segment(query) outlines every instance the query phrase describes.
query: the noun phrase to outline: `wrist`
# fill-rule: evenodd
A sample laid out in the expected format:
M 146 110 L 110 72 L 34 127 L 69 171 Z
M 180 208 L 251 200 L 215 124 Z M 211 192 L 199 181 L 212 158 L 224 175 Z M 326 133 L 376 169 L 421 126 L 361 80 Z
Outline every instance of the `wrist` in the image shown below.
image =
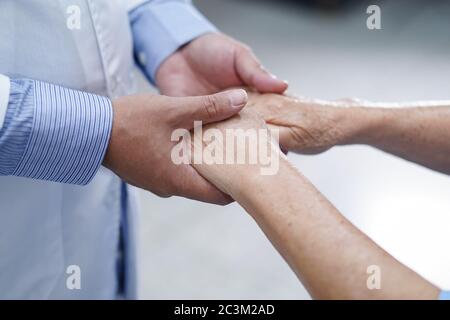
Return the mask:
M 367 105 L 362 105 L 340 108 L 336 108 L 337 117 L 338 121 L 336 122 L 340 129 L 339 132 L 343 132 L 338 138 L 339 140 L 338 145 L 365 144 L 369 145 L 376 143 L 379 139 L 382 132 L 381 128 L 383 124 L 388 116 L 382 108 L 376 108 L 366 104 Z
M 240 180 L 232 185 L 231 184 L 227 190 L 231 197 L 237 201 L 247 209 L 252 209 L 247 207 L 248 205 L 253 206 L 258 203 L 262 205 L 267 201 L 271 202 L 271 197 L 281 190 L 285 190 L 286 183 L 296 175 L 292 175 L 292 170 L 298 173 L 298 171 L 292 166 L 284 155 L 280 155 L 278 159 L 278 164 L 273 174 L 262 174 L 260 170 L 255 170 L 242 172 Z M 249 210 L 251 213 L 253 210 Z

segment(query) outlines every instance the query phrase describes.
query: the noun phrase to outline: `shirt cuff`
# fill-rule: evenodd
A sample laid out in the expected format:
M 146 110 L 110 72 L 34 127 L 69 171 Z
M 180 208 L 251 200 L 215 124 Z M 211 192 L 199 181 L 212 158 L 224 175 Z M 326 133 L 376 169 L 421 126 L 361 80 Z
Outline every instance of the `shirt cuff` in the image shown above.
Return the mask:
M 139 65 L 143 70 L 150 82 L 155 83 L 154 81 L 157 69 L 163 61 L 180 47 L 201 35 L 210 32 L 216 32 L 217 30 L 202 14 L 191 5 L 190 1 L 177 0 L 167 1 L 158 1 L 156 0 L 143 4 L 130 12 L 130 18 L 134 41 L 134 49 Z
M 441 291 L 441 292 L 438 299 L 441 300 L 450 300 L 450 291 Z
M 85 185 L 94 177 L 103 160 L 108 145 L 112 124 L 112 108 L 110 100 L 104 97 L 84 92 L 73 90 L 42 82 L 30 80 L 11 80 L 11 87 L 8 108 L 6 113 L 4 125 L 0 132 L 0 174 L 17 176 L 72 184 Z

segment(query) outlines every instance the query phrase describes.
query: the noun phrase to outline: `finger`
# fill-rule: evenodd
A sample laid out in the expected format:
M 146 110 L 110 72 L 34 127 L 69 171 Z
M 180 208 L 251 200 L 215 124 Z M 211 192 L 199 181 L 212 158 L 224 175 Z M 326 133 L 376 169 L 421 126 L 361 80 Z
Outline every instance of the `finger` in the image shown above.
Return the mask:
M 247 49 L 243 49 L 238 51 L 236 59 L 236 71 L 241 79 L 245 84 L 254 88 L 260 92 L 269 93 L 282 93 L 288 88 L 288 82 L 278 79 L 273 75 L 265 70 L 251 50 Z
M 202 96 L 194 97 L 178 98 L 177 106 L 175 106 L 177 111 L 176 116 L 177 120 L 177 124 L 186 129 L 192 129 L 194 126 L 194 121 L 202 121 L 203 124 L 220 121 L 228 118 L 239 112 L 244 107 L 247 102 L 248 98 L 246 91 L 242 89 L 237 89 L 218 93 L 213 95 Z
M 288 151 L 292 151 L 295 147 L 295 145 L 292 138 L 291 133 L 289 129 L 285 127 L 282 127 L 270 124 L 267 124 L 268 128 L 272 132 L 276 131 L 278 136 L 280 149 L 281 149 L 284 154 L 288 154 Z

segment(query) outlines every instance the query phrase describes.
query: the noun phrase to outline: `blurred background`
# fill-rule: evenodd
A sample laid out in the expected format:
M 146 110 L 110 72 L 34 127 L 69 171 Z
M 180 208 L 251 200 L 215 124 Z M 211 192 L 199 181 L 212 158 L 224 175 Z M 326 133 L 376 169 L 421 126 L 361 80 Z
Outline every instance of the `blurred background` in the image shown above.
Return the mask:
M 250 45 L 268 68 L 280 77 L 289 80 L 291 93 L 329 99 L 356 97 L 378 101 L 450 99 L 450 2 L 433 0 L 338 1 L 334 0 L 280 1 L 196 0 L 195 4 L 220 30 Z M 140 254 L 139 258 L 140 298 L 151 299 L 310 299 L 309 295 L 251 218 L 236 204 L 220 207 L 178 198 L 161 199 L 149 193 L 141 192 Z M 290 159 L 346 217 L 395 257 L 437 285 L 450 290 L 450 178 L 365 146 L 337 147 L 319 156 L 288 155 Z M 381 30 L 368 30 L 366 26 L 366 9 L 372 3 L 381 7 Z M 152 89 L 141 80 L 142 91 Z

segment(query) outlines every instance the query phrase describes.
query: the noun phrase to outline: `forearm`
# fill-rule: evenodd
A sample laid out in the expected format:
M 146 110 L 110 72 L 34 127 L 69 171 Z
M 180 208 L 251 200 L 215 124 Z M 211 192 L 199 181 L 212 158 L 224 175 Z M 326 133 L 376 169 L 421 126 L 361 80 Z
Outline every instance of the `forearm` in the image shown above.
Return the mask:
M 292 268 L 314 298 L 325 299 L 403 299 L 407 298 L 434 299 L 438 297 L 438 289 L 393 258 L 352 225 L 294 168 L 282 161 L 279 171 L 276 176 L 259 176 L 250 180 L 245 178 L 233 196 L 252 216 Z M 373 264 L 381 269 L 381 290 L 371 290 L 367 289 L 367 268 Z
M 340 144 L 366 144 L 441 172 L 450 174 L 450 101 L 396 105 L 398 104 L 365 104 L 361 107 L 353 107 L 340 109 L 342 122 L 340 124 L 344 133 Z

